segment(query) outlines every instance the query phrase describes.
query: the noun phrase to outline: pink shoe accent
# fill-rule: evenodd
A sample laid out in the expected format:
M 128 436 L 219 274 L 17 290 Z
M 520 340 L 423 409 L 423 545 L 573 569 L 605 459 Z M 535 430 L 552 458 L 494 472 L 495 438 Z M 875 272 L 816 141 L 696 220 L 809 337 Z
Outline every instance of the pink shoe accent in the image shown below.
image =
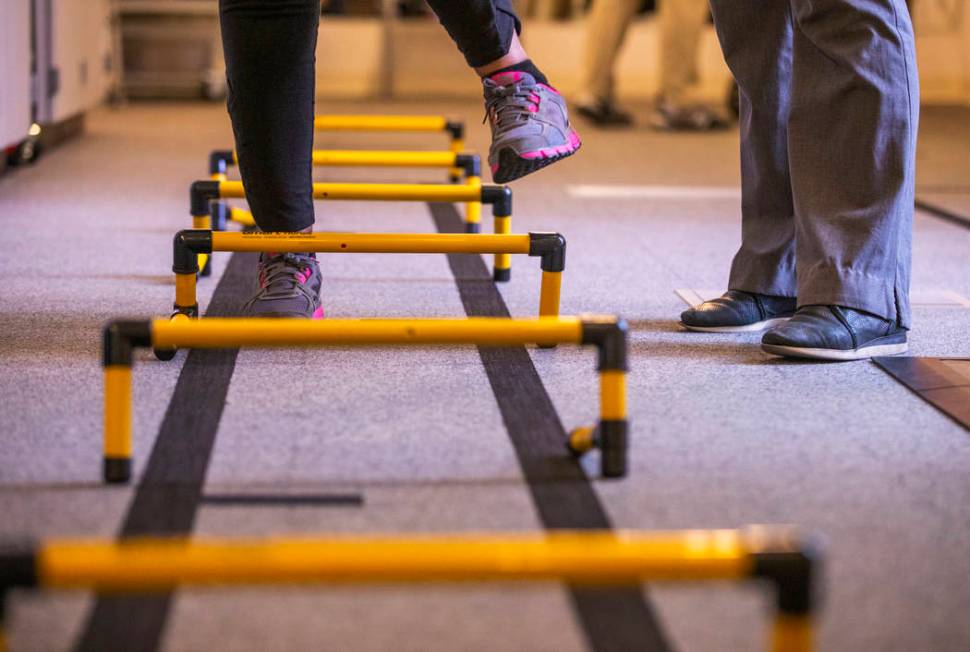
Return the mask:
M 320 305 L 314 312 L 311 318 L 314 319 L 321 319 L 325 318 L 324 308 Z
M 538 83 L 537 85 L 543 87 L 556 94 L 557 95 L 562 95 L 555 88 L 547 84 L 542 83 Z
M 499 164 L 495 163 L 490 165 L 491 171 L 493 175 L 497 172 L 499 168 Z
M 500 85 L 506 85 L 520 81 L 522 78 L 522 73 L 518 71 L 510 71 L 506 72 L 498 73 L 488 77 L 494 82 Z

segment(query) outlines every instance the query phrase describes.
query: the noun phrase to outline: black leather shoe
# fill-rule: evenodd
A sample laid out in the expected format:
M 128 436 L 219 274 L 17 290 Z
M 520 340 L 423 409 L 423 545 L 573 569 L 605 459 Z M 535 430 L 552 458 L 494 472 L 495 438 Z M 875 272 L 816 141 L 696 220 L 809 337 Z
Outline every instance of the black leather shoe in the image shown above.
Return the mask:
M 721 297 L 704 303 L 685 311 L 681 315 L 681 322 L 684 327 L 692 331 L 709 332 L 749 332 L 763 330 L 782 323 L 794 315 L 796 308 L 796 298 L 756 294 L 737 290 L 730 290 Z
M 762 340 L 762 350 L 772 354 L 784 356 L 839 361 L 846 361 L 901 354 L 908 350 L 907 331 L 891 321 L 866 312 L 839 306 L 813 305 L 800 307 L 794 316 L 786 323 L 776 327 L 765 334 Z
M 611 126 L 616 127 L 629 126 L 632 122 L 632 118 L 630 114 L 621 110 L 614 103 L 601 101 L 594 104 L 578 104 L 574 105 L 575 112 L 599 126 Z

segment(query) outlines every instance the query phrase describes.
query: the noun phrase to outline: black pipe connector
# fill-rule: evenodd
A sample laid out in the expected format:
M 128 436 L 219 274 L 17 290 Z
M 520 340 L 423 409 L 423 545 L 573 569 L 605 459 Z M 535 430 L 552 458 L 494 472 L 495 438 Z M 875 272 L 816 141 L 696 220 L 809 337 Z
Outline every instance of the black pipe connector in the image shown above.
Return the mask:
M 456 167 L 460 168 L 463 170 L 466 177 L 481 177 L 481 160 L 479 155 L 475 154 L 458 154 L 455 159 Z
M 149 321 L 116 320 L 108 323 L 104 328 L 102 336 L 103 356 L 103 366 L 131 366 L 133 349 L 138 346 L 147 347 L 151 345 L 151 327 Z
M 453 140 L 464 139 L 464 123 L 456 120 L 447 120 L 446 122 L 445 129 L 450 135 Z
M 37 547 L 33 542 L 29 541 L 8 541 L 0 542 L 0 615 L 2 615 L 4 596 L 9 589 L 20 587 L 36 587 L 39 583 L 39 576 L 37 572 Z
M 219 198 L 220 194 L 220 182 L 212 180 L 199 180 L 192 183 L 190 187 L 190 214 L 193 216 L 204 216 L 209 215 L 210 211 L 209 206 L 210 202 Z
M 212 249 L 212 231 L 202 229 L 180 230 L 173 239 L 173 262 L 172 271 L 177 274 L 191 274 L 198 273 L 198 254 L 206 253 L 211 255 Z
M 235 164 L 234 152 L 231 150 L 213 150 L 209 156 L 209 175 L 220 174 L 226 174 L 229 167 Z
M 587 318 L 582 321 L 582 334 L 581 343 L 594 345 L 598 347 L 599 353 L 598 371 L 628 371 L 627 350 L 627 325 L 624 320 L 611 318 L 599 320 Z
M 813 611 L 817 598 L 815 586 L 820 564 L 820 556 L 816 546 L 812 544 L 807 544 L 797 549 L 782 549 L 776 550 L 768 549 L 754 553 L 752 575 L 772 581 L 776 588 L 777 609 L 781 613 L 794 616 L 805 616 Z
M 484 185 L 481 192 L 481 202 L 487 204 L 492 204 L 493 217 L 507 217 L 512 215 L 512 191 L 508 186 Z
M 529 256 L 541 256 L 541 270 L 549 272 L 561 272 L 565 270 L 566 239 L 560 234 L 552 232 L 529 232 L 530 242 Z

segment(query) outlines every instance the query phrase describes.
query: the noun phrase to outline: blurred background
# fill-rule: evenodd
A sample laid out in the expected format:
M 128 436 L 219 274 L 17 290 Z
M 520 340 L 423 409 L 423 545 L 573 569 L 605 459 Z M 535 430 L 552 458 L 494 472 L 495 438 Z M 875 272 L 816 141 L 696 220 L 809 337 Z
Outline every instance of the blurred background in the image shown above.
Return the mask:
M 216 0 L 2 0 L 0 8 L 0 144 L 5 149 L 0 167 L 33 160 L 42 150 L 82 130 L 85 111 L 106 101 L 118 103 L 143 99 L 203 99 L 222 102 L 225 92 Z M 454 83 L 469 74 L 454 46 L 421 0 L 324 0 L 317 59 L 318 93 L 322 99 L 468 99 L 481 92 L 475 83 Z M 910 4 L 915 18 L 924 104 L 970 105 L 970 14 L 966 0 L 915 0 Z M 528 50 L 567 96 L 579 94 L 586 41 L 590 0 L 521 0 L 517 5 L 528 25 L 523 39 Z M 616 93 L 621 102 L 634 103 L 654 97 L 658 86 L 659 29 L 653 0 L 644 1 L 614 68 Z M 716 102 L 723 102 L 729 79 L 711 26 L 707 26 L 698 53 L 698 88 Z

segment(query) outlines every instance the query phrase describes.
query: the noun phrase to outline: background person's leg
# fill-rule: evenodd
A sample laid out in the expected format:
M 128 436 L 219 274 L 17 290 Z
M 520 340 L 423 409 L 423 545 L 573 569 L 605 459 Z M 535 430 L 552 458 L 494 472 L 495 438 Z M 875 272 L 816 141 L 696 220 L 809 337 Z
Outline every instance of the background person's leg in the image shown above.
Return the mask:
M 698 101 L 696 87 L 699 81 L 698 62 L 700 38 L 710 12 L 710 3 L 706 0 L 661 0 L 659 12 L 661 51 L 660 62 L 661 76 L 660 95 L 673 105 L 685 106 Z
M 615 84 L 614 70 L 618 56 L 626 37 L 630 25 L 638 10 L 641 0 L 594 0 L 588 15 L 585 36 L 583 66 L 581 74 L 580 99 L 582 104 L 612 103 L 614 98 Z
M 263 231 L 299 231 L 310 227 L 314 220 L 312 196 L 312 158 L 315 76 L 315 55 L 320 9 L 320 0 L 220 0 L 220 17 L 228 87 L 228 107 L 232 123 L 240 172 L 255 221 Z
M 794 213 L 788 163 L 788 140 L 787 136 L 792 57 L 792 28 L 788 3 L 762 2 L 755 0 L 712 0 L 716 28 L 726 60 L 740 88 L 741 104 L 742 244 L 733 261 L 729 282 L 729 289 L 776 296 L 795 296 Z
M 833 304 L 865 311 L 909 327 L 910 317 L 908 298 L 919 94 L 912 26 L 904 0 L 790 0 L 796 20 L 793 94 L 789 131 L 790 163 L 796 208 L 799 305 Z

